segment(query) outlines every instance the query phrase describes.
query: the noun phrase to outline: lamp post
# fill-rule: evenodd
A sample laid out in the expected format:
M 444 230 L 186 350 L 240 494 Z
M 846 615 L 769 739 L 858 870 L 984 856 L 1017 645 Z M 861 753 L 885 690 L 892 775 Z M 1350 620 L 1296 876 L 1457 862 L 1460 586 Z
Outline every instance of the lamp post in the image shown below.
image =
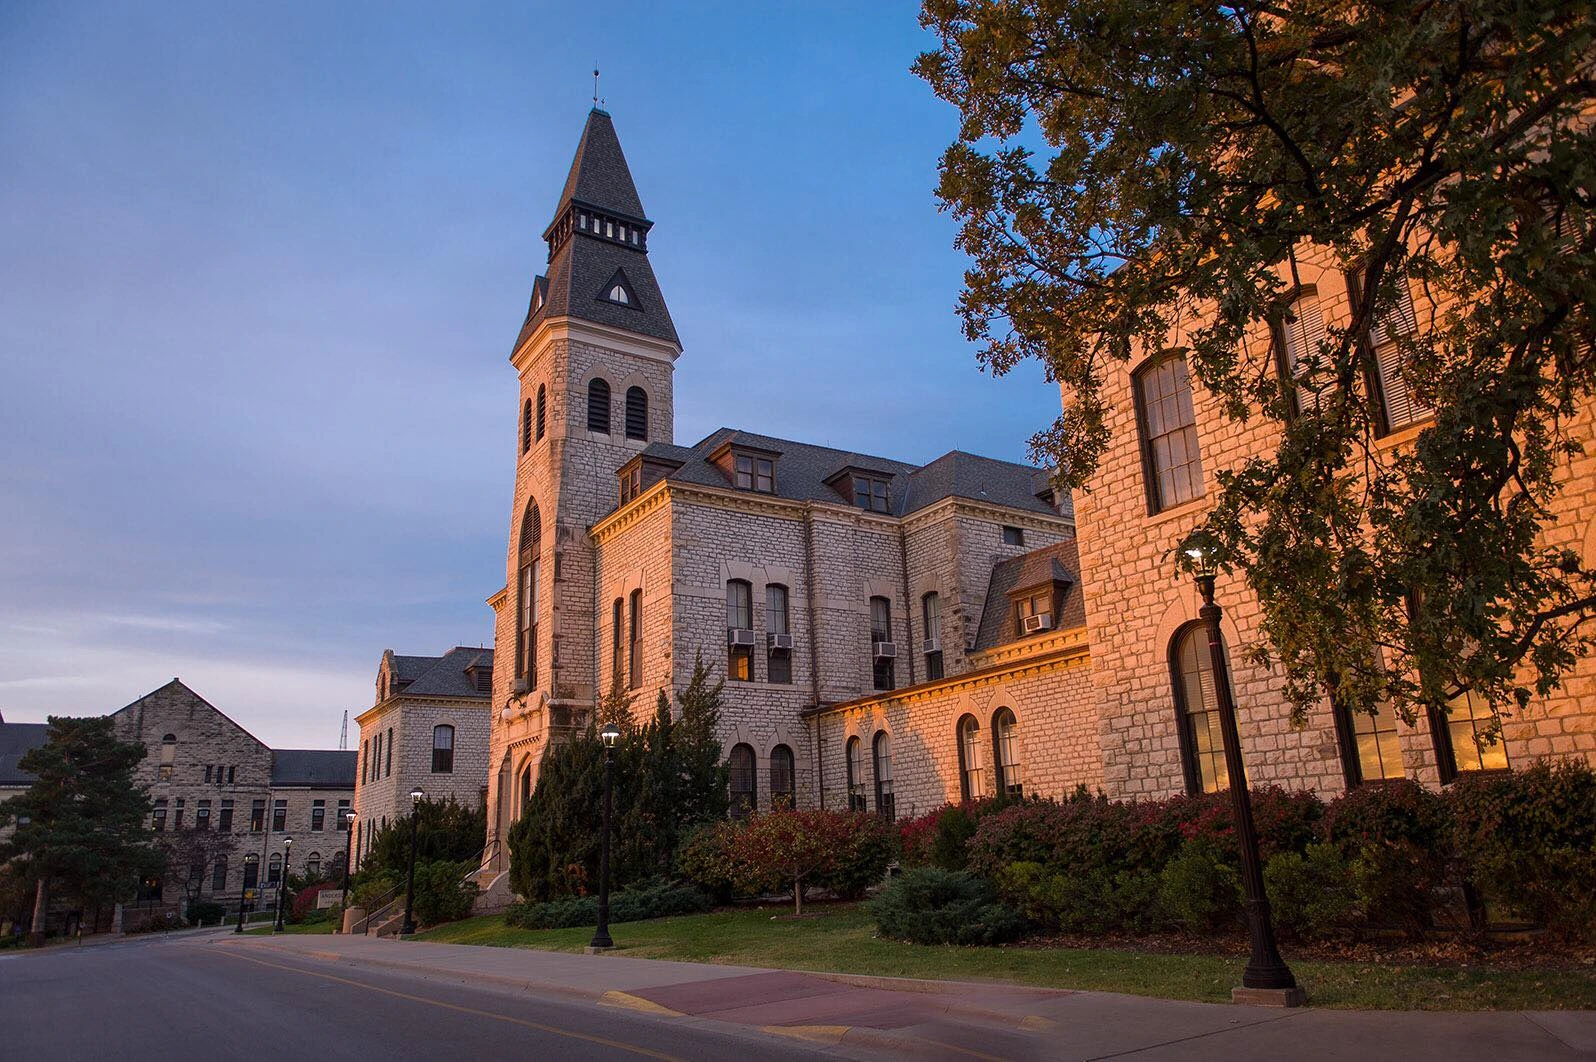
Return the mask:
M 345 814 L 346 848 L 343 881 L 343 905 L 347 908 L 348 904 L 351 872 L 352 846 L 354 827 L 357 817 L 356 811 L 348 810 Z
M 1241 855 L 1246 914 L 1251 940 L 1251 955 L 1242 977 L 1242 988 L 1233 990 L 1233 1000 L 1240 1002 L 1267 1002 L 1289 1006 L 1301 1005 L 1306 999 L 1277 947 L 1272 917 L 1263 881 L 1260 854 L 1246 775 L 1241 752 L 1235 707 L 1223 649 L 1220 621 L 1223 611 L 1214 599 L 1217 564 L 1213 551 L 1194 547 L 1186 550 L 1203 603 L 1198 615 L 1205 624 L 1219 713 L 1226 768 Z
M 411 791 L 412 811 L 410 822 L 410 847 L 406 891 L 405 911 L 401 929 L 401 935 L 412 935 L 417 931 L 413 918 L 414 878 L 417 854 L 417 832 L 420 805 L 425 798 L 424 792 L 418 788 Z
M 293 841 L 291 837 L 285 837 L 283 842 L 284 848 L 282 869 L 281 876 L 277 884 L 276 913 L 274 932 L 282 932 L 284 928 L 284 894 L 286 894 L 290 863 L 291 848 Z
M 248 869 L 259 864 L 259 856 L 255 853 L 249 853 L 244 856 L 243 861 L 246 869 L 244 874 L 240 900 L 237 924 L 234 932 L 240 934 L 244 932 L 245 917 L 245 908 L 249 888 L 248 884 L 249 876 Z
M 601 951 L 614 947 L 609 931 L 609 905 L 610 859 L 614 749 L 620 735 L 619 728 L 613 723 L 609 723 L 600 734 L 605 750 L 604 798 L 601 849 L 600 884 L 597 927 L 589 946 L 589 951 Z

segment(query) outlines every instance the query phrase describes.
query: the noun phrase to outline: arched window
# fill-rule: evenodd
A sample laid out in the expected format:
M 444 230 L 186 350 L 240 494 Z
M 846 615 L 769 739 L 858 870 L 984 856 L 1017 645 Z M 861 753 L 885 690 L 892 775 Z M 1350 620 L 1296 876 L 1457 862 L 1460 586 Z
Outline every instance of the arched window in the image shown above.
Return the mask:
M 623 635 L 624 613 L 624 604 L 622 599 L 618 597 L 613 600 L 612 611 L 612 648 L 611 675 L 612 690 L 618 690 L 623 679 L 624 640 Z
M 214 859 L 212 871 L 212 890 L 217 892 L 227 889 L 228 867 L 226 855 L 218 856 Z
M 793 808 L 795 804 L 795 777 L 793 752 L 788 745 L 778 744 L 771 750 L 769 768 L 771 798 L 770 805 L 773 810 L 779 808 Z
M 895 818 L 895 802 L 893 786 L 890 736 L 884 731 L 878 731 L 873 741 L 873 763 L 875 786 L 876 810 L 884 817 L 890 820 Z
M 961 717 L 957 725 L 957 742 L 959 753 L 962 800 L 967 801 L 979 799 L 985 795 L 982 755 L 978 720 L 972 715 L 967 714 Z
M 629 303 L 630 299 L 624 286 L 615 283 L 610 289 L 608 293 L 608 297 L 611 301 L 624 305 Z
M 441 724 L 434 727 L 432 749 L 432 773 L 452 773 L 453 768 L 455 728 L 451 725 Z
M 532 796 L 533 786 L 533 774 L 532 767 L 529 763 L 523 768 L 519 777 L 517 817 L 524 814 Z
M 863 770 L 861 740 L 857 736 L 849 738 L 846 744 L 846 762 L 849 811 L 867 811 L 867 804 L 862 774 Z
M 732 748 L 730 755 L 730 813 L 733 818 L 743 818 L 757 810 L 755 783 L 755 756 L 752 748 L 746 744 L 739 743 Z
M 282 856 L 277 853 L 273 853 L 268 860 L 268 884 L 278 884 L 282 879 Z
M 535 502 L 529 501 L 520 530 L 518 586 L 516 675 L 519 693 L 536 688 L 538 680 L 537 669 L 537 636 L 540 583 L 541 518 Z
M 611 396 L 609 384 L 603 378 L 595 378 L 588 384 L 587 409 L 587 427 L 590 432 L 610 434 Z
M 159 770 L 159 777 L 163 780 L 170 779 L 173 774 L 177 742 L 176 734 L 168 733 L 163 736 L 161 747 Z
M 312 852 L 307 859 L 305 871 L 307 877 L 313 879 L 320 876 L 321 868 L 321 857 L 319 852 Z
M 528 399 L 523 402 L 520 429 L 520 449 L 522 454 L 528 453 L 532 442 L 532 401 Z
M 545 386 L 540 384 L 537 392 L 535 416 L 535 441 L 541 441 L 545 434 L 546 420 L 546 395 Z
M 1016 718 L 1012 710 L 1005 707 L 998 709 L 993 718 L 994 764 L 996 787 L 999 795 L 1017 798 L 1023 795 L 1023 784 L 1021 772 Z
M 629 596 L 629 657 L 630 669 L 629 684 L 632 689 L 641 688 L 643 667 L 642 652 L 642 621 L 641 589 L 634 589 Z
M 1229 783 L 1223 748 L 1214 673 L 1205 623 L 1198 621 L 1184 625 L 1176 632 L 1171 643 L 1171 665 L 1184 772 L 1189 793 L 1212 792 L 1227 788 Z
M 625 398 L 625 438 L 646 441 L 648 435 L 648 398 L 646 393 L 640 386 L 628 387 Z

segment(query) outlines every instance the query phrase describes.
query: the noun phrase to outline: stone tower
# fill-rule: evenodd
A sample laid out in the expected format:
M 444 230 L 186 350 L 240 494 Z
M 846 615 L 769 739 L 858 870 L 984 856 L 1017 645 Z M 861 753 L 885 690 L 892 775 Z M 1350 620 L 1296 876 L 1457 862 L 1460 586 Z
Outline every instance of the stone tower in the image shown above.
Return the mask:
M 549 249 L 545 275 L 535 276 L 528 313 L 509 359 L 518 374 L 515 489 L 510 513 L 506 586 L 488 601 L 495 612 L 494 714 L 490 752 L 489 818 L 490 868 L 508 867 L 504 838 L 536 781 L 543 752 L 571 729 L 585 725 L 596 699 L 594 554 L 587 528 L 618 505 L 617 468 L 651 442 L 673 442 L 672 373 L 681 347 L 647 255 L 652 223 L 647 219 L 608 112 L 594 108 L 589 114 L 553 218 L 542 234 Z

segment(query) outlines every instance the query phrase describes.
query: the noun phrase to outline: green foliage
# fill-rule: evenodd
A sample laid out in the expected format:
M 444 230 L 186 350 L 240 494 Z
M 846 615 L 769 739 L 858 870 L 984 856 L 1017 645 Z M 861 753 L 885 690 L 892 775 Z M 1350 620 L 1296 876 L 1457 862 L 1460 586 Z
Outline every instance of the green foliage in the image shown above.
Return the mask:
M 1336 846 L 1324 844 L 1308 845 L 1304 853 L 1278 852 L 1267 860 L 1263 871 L 1266 890 L 1277 925 L 1285 934 L 1304 940 L 1327 940 L 1345 930 L 1357 928 L 1364 922 L 1367 896 L 1363 875 L 1364 865 L 1348 861 Z
M 905 870 L 868 906 L 882 935 L 921 944 L 991 945 L 1016 939 L 1025 930 L 1025 919 L 1020 913 L 1002 903 L 990 882 L 964 871 L 948 871 L 932 867 Z
M 696 888 L 657 883 L 643 888 L 626 890 L 610 895 L 610 923 L 632 922 L 678 915 L 702 913 L 710 909 L 710 900 Z M 589 895 L 539 903 L 513 903 L 505 916 L 507 924 L 520 928 L 542 929 L 597 925 L 597 897 Z
M 1198 838 L 1187 843 L 1178 855 L 1165 866 L 1160 876 L 1159 901 L 1162 908 L 1175 923 L 1191 931 L 1202 932 L 1215 931 L 1240 920 L 1242 896 L 1239 874 L 1215 842 L 1206 838 Z
M 721 687 L 700 657 L 689 682 L 677 695 L 678 716 L 673 716 L 662 690 L 653 718 L 641 728 L 633 724 L 626 692 L 613 690 L 595 714 L 620 726 L 622 734 L 614 750 L 612 887 L 674 873 L 683 842 L 696 826 L 724 818 L 727 808 L 727 772 L 716 735 L 721 703 Z M 531 802 L 509 832 L 512 889 L 524 898 L 538 902 L 594 891 L 598 879 L 602 822 L 605 751 L 593 726 L 545 753 Z
M 1161 881 L 1160 875 L 1143 869 L 1114 871 L 1104 867 L 1092 867 L 1076 872 L 1046 868 L 1035 862 L 1013 862 L 999 871 L 995 882 L 1000 896 L 1008 903 L 1024 912 L 1030 921 L 1045 930 L 1096 933 L 1115 931 L 1147 932 L 1159 928 L 1164 922 L 1159 897 Z
M 476 857 L 484 847 L 487 830 L 486 810 L 484 806 L 467 807 L 451 796 L 442 800 L 424 799 L 418 806 L 416 850 L 418 862 L 465 861 Z M 371 847 L 360 865 L 362 875 L 392 871 L 405 872 L 410 858 L 410 824 L 408 819 L 395 819 L 373 836 Z
M 373 914 L 377 908 L 392 899 L 404 885 L 404 874 L 390 870 L 368 875 L 363 871 L 360 879 L 352 883 L 352 906 L 360 907 Z
M 1574 426 L 1596 390 L 1596 233 L 1589 190 L 1596 186 L 1596 84 L 1589 67 L 1596 31 L 1589 4 L 1552 0 L 1360 4 L 1313 0 L 1283 5 L 1170 4 L 1161 0 L 924 0 L 921 21 L 940 41 L 914 68 L 961 116 L 959 139 L 942 157 L 939 197 L 961 226 L 957 243 L 972 258 L 958 312 L 995 373 L 1036 357 L 1069 396 L 1061 417 L 1032 443 L 1040 463 L 1057 465 L 1062 487 L 1089 485 L 1110 443 L 1110 423 L 1132 424 L 1114 369 L 1146 354 L 1173 348 L 1220 415 L 1278 442 L 1241 466 L 1211 471 L 1211 508 L 1194 535 L 1245 578 L 1262 606 L 1267 645 L 1297 715 L 1332 689 L 1342 703 L 1364 711 L 1389 698 L 1407 718 L 1465 688 L 1505 712 L 1554 687 L 1592 646 L 1596 572 L 1549 529 L 1567 458 L 1580 450 Z M 1385 447 L 1369 332 L 1407 278 L 1446 310 L 1433 318 L 1416 296 L 1418 328 L 1395 339 L 1412 393 L 1437 412 L 1410 447 Z M 1312 281 L 1321 255 L 1332 279 L 1360 277 L 1322 343 L 1302 360 L 1318 395 L 1299 412 L 1268 337 L 1297 284 Z
M 432 926 L 462 919 L 470 914 L 472 904 L 478 890 L 475 883 L 465 881 L 466 876 L 477 868 L 475 863 L 470 861 L 459 862 L 443 860 L 417 864 L 415 875 L 414 917 L 418 926 Z
M 747 894 L 787 889 L 794 897 L 795 913 L 802 913 L 802 897 L 807 886 L 822 885 L 857 895 L 881 880 L 896 848 L 893 826 L 879 817 L 852 812 L 815 809 L 801 811 L 781 810 L 748 816 L 725 834 L 733 886 Z
M 731 854 L 731 842 L 738 823 L 723 821 L 702 826 L 687 837 L 679 853 L 678 871 L 685 879 L 704 891 L 718 904 L 729 903 L 735 895 L 734 870 Z
M 839 899 L 858 900 L 885 879 L 888 867 L 899 851 L 898 837 L 893 825 L 880 817 L 852 813 L 854 821 L 840 839 L 830 867 L 813 875 L 811 879 L 816 886 L 830 891 Z
M 226 910 L 223 904 L 211 901 L 192 900 L 187 904 L 186 917 L 189 923 L 195 925 L 219 925 L 225 916 Z
M 1375 925 L 1396 925 L 1419 931 L 1431 926 L 1437 889 L 1446 881 L 1449 869 L 1446 810 L 1441 798 L 1410 779 L 1353 788 L 1327 805 L 1323 827 L 1323 837 L 1355 865 L 1361 882 L 1362 902 L 1367 919 Z
M 23 755 L 17 765 L 37 778 L 28 791 L 0 805 L 0 826 L 15 825 L 21 816 L 31 819 L 27 826 L 16 825 L 13 833 L 0 847 L 0 860 L 26 862 L 26 874 L 82 904 L 113 902 L 130 896 L 143 876 L 159 876 L 164 862 L 143 822 L 150 806 L 146 794 L 133 783 L 133 771 L 145 756 L 144 746 L 118 741 L 110 717 L 81 718 L 50 717 L 46 744 Z
M 1453 845 L 1466 861 L 1466 876 L 1487 902 L 1541 923 L 1553 934 L 1570 939 L 1596 939 L 1596 770 L 1586 763 L 1566 762 L 1554 765 L 1542 763 L 1504 775 L 1459 778 L 1444 796 L 1453 830 Z

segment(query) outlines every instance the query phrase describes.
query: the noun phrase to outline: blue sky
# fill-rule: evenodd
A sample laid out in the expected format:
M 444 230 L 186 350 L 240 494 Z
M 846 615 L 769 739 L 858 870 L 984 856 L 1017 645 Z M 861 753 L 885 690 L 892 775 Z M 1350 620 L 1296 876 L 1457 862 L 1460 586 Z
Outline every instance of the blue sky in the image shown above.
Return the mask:
M 907 70 L 928 42 L 912 4 L 376 4 L 56 3 L 13 0 L 0 6 L 0 710 L 8 721 L 112 711 L 177 675 L 270 744 L 332 747 L 343 711 L 368 708 L 381 650 L 423 654 L 492 640 L 486 597 L 503 584 L 517 408 L 509 351 L 546 252 L 541 242 L 591 100 L 593 63 L 650 218 L 652 260 L 685 346 L 675 379 L 677 442 L 693 442 L 722 424 L 917 461 L 957 448 L 1020 461 L 1029 435 L 1057 415 L 1057 392 L 1033 365 L 997 381 L 982 373 L 953 313 L 964 263 L 933 197 L 937 157 L 956 132 L 955 114 Z

